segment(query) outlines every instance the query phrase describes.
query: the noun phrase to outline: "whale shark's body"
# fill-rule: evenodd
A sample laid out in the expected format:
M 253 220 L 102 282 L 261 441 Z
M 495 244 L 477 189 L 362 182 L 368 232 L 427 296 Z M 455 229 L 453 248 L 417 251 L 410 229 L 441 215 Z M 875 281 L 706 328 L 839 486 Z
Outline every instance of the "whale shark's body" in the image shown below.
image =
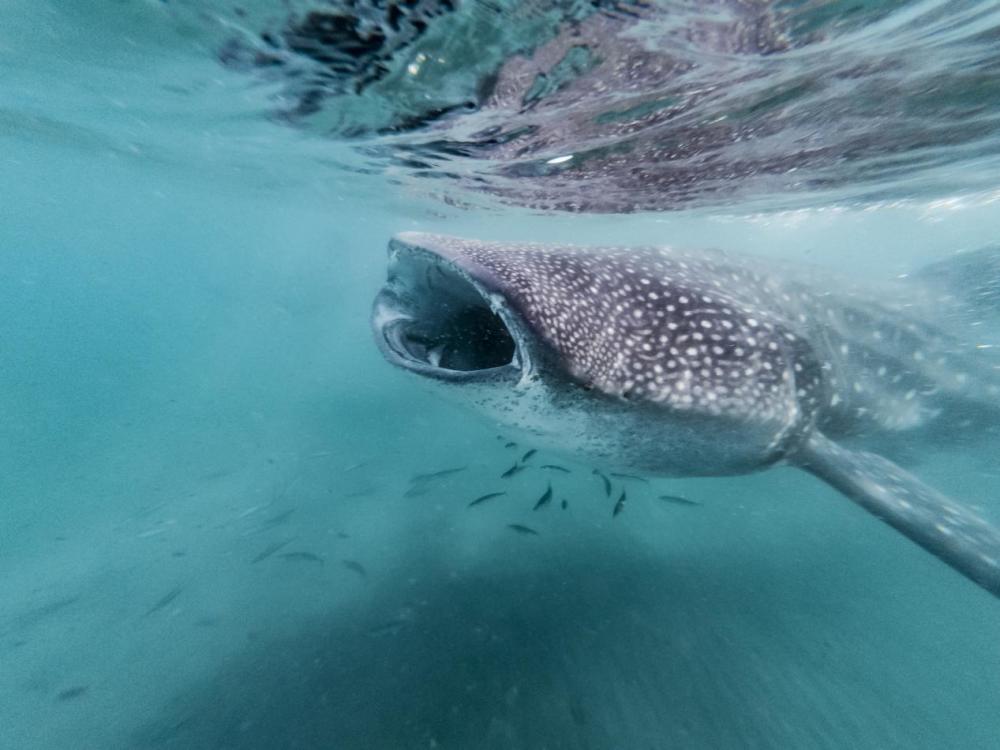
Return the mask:
M 389 280 L 374 305 L 376 340 L 389 361 L 434 380 L 499 421 L 553 447 L 586 456 L 607 465 L 672 476 L 740 474 L 787 462 L 811 471 L 995 594 L 1000 594 L 1000 533 L 969 509 L 931 489 L 887 459 L 833 441 L 916 429 L 943 420 L 968 425 L 987 410 L 996 418 L 1000 401 L 1000 368 L 937 323 L 932 313 L 949 296 L 929 283 L 864 290 L 814 271 L 768 266 L 761 260 L 670 248 L 594 248 L 508 244 L 408 233 L 391 241 Z

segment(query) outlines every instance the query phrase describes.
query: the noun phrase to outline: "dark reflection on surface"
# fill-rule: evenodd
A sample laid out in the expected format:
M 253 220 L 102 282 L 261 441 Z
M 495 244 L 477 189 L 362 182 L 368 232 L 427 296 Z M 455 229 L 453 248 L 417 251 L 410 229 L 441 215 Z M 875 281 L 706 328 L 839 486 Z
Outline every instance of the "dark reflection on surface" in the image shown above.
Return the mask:
M 363 138 L 362 149 L 375 163 L 452 187 L 485 192 L 514 204 L 566 211 L 623 212 L 713 205 L 738 199 L 796 207 L 836 199 L 854 202 L 947 194 L 950 189 L 991 189 L 993 172 L 982 162 L 1000 155 L 1000 90 L 997 80 L 1000 10 L 983 3 L 853 2 L 802 3 L 761 0 L 714 0 L 710 2 L 465 2 L 417 0 L 409 3 L 332 3 L 324 12 L 294 10 L 283 20 L 270 13 L 240 19 L 241 35 L 229 33 L 219 52 L 221 62 L 282 86 L 273 114 L 324 137 Z

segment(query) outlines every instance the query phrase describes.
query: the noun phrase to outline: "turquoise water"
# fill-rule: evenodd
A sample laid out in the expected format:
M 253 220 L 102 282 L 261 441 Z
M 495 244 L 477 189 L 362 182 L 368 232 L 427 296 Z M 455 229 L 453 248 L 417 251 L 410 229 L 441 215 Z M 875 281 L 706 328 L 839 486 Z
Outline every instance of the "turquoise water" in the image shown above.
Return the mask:
M 8 2 L 0 32 L 0 249 L 0 748 L 987 748 L 1000 736 L 1000 651 L 997 601 L 817 481 L 787 468 L 739 478 L 632 482 L 628 509 L 615 519 L 591 468 L 551 454 L 537 457 L 572 470 L 551 479 L 561 506 L 531 511 L 547 480 L 529 470 L 502 484 L 498 476 L 527 446 L 507 449 L 497 427 L 428 393 L 417 379 L 387 366 L 370 339 L 370 302 L 385 277 L 385 243 L 395 231 L 417 230 L 502 239 L 707 246 L 832 267 L 862 278 L 888 279 L 959 251 L 995 242 L 1000 228 L 999 188 L 956 176 L 983 170 L 990 150 L 915 174 L 912 194 L 887 181 L 838 201 L 802 188 L 793 202 L 781 199 L 786 184 L 766 196 L 638 213 L 546 213 L 477 193 L 442 202 L 450 188 L 391 164 L 373 168 L 350 142 L 272 116 L 283 85 L 219 63 L 217 37 L 159 2 L 71 3 Z M 972 450 L 913 444 L 907 465 L 923 479 L 997 517 L 998 446 L 988 441 Z M 468 501 L 500 487 L 509 495 L 470 511 Z M 654 496 L 669 493 L 698 501 L 697 507 L 659 503 Z M 460 467 L 463 471 L 414 485 L 414 475 Z M 983 84 L 985 117 L 1000 105 Z M 511 523 L 530 524 L 538 536 L 513 535 Z M 385 133 L 361 145 L 385 147 Z

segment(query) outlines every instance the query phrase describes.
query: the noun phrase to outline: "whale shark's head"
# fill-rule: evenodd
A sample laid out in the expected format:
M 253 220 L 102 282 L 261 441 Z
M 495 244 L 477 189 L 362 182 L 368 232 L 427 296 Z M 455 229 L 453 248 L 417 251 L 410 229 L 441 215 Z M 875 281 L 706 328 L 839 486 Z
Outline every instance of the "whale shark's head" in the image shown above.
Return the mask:
M 387 361 L 426 378 L 502 423 L 569 452 L 583 453 L 611 464 L 671 473 L 680 465 L 690 474 L 695 453 L 708 473 L 741 470 L 777 459 L 789 432 L 801 422 L 790 356 L 790 338 L 759 314 L 757 318 L 710 284 L 705 292 L 705 265 L 694 266 L 663 248 L 596 248 L 498 243 L 408 232 L 390 240 L 388 280 L 375 301 L 372 320 L 376 340 Z

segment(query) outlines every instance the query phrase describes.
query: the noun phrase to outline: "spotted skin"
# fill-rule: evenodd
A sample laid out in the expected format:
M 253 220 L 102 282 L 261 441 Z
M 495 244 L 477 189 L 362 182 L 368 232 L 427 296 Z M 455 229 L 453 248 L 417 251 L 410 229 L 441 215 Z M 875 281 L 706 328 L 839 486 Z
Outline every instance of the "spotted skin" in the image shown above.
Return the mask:
M 796 335 L 760 307 L 752 306 L 723 290 L 716 263 L 684 257 L 665 249 L 602 251 L 598 253 L 554 254 L 543 248 L 500 249 L 489 245 L 468 246 L 464 256 L 510 282 L 511 299 L 538 334 L 564 355 L 568 368 L 576 378 L 610 395 L 660 404 L 673 409 L 770 417 L 785 413 L 796 382 L 789 360 L 795 358 Z M 817 373 L 797 385 L 811 391 L 806 399 L 816 406 Z
M 392 263 L 432 264 L 473 286 L 512 331 L 522 357 L 520 379 L 492 378 L 460 388 L 471 404 L 537 441 L 550 438 L 551 447 L 583 454 L 604 464 L 668 475 L 734 474 L 758 470 L 783 460 L 812 472 L 991 592 L 1000 596 L 1000 532 L 972 511 L 938 493 L 881 456 L 842 447 L 831 439 L 851 435 L 877 436 L 929 424 L 960 403 L 995 410 L 1000 380 L 990 369 L 978 368 L 964 341 L 934 322 L 934 300 L 920 288 L 889 286 L 873 291 L 811 270 L 766 265 L 760 260 L 664 247 L 600 248 L 497 243 L 407 232 L 390 243 Z M 389 270 L 394 299 L 421 299 L 436 294 L 433 289 L 400 281 Z
M 557 351 L 574 378 L 611 396 L 658 404 L 670 409 L 754 419 L 781 419 L 791 424 L 813 419 L 833 436 L 919 427 L 941 411 L 943 398 L 995 401 L 1000 392 L 1000 379 L 987 373 L 978 373 L 960 341 L 914 316 L 914 289 L 878 288 L 878 303 L 873 302 L 872 289 L 858 289 L 819 272 L 777 268 L 764 270 L 758 260 L 672 248 L 578 248 L 493 243 L 430 235 L 426 242 L 497 280 L 532 331 Z

